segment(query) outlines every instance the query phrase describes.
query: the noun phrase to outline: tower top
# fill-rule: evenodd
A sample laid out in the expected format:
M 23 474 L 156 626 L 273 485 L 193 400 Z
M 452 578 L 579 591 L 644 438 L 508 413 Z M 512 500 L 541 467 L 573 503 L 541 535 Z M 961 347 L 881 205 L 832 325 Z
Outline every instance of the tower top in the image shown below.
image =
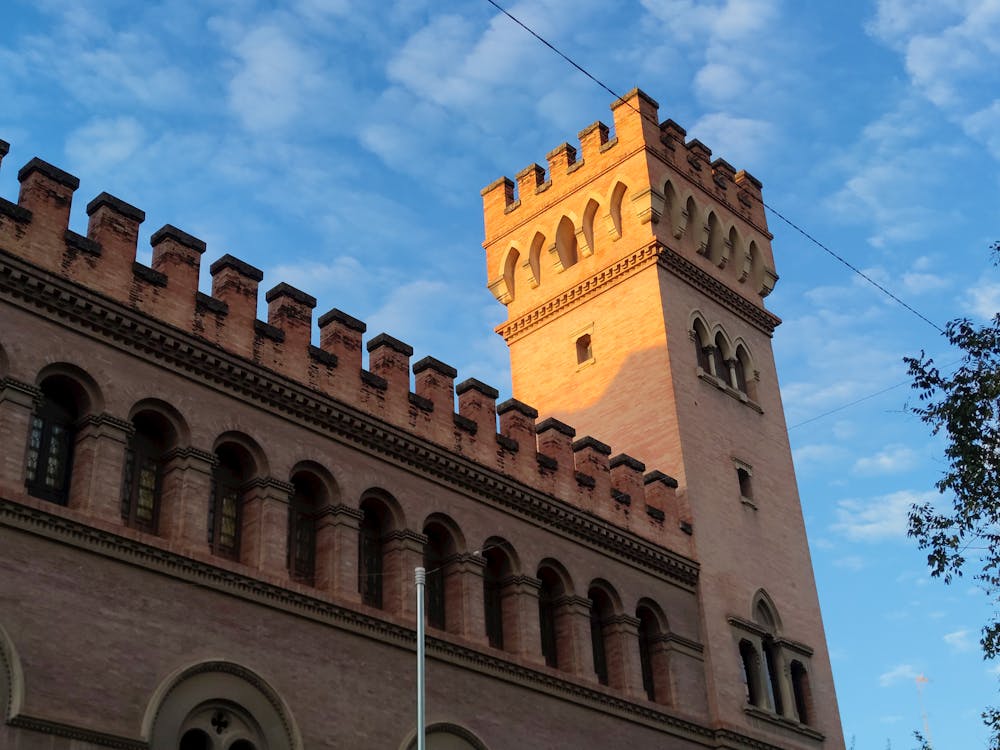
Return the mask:
M 760 181 L 721 158 L 712 159 L 712 150 L 696 139 L 686 140 L 686 130 L 671 119 L 659 122 L 658 103 L 637 87 L 612 103 L 614 131 L 598 120 L 578 133 L 580 148 L 564 142 L 547 154 L 548 168 L 533 163 L 516 174 L 515 181 L 503 176 L 482 190 L 489 289 L 509 308 L 512 318 L 570 290 L 599 268 L 621 261 L 643 244 L 657 243 L 694 257 L 690 259 L 759 307 L 776 282 Z

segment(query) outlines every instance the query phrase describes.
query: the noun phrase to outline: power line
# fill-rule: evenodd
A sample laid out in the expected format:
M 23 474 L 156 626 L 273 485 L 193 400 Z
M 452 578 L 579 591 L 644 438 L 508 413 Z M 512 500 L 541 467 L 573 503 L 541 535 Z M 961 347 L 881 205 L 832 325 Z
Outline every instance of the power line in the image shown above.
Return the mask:
M 761 199 L 761 204 L 789 226 L 797 231 L 814 244 L 908 311 L 932 327 L 940 333 L 945 334 L 943 329 L 898 296 L 876 281 L 786 217 Z M 617 101 L 625 104 L 638 114 L 659 127 L 659 122 L 654 122 L 644 115 L 633 105 L 595 76 L 499 4 L 494 0 L 485 0 L 584 75 L 613 96 Z

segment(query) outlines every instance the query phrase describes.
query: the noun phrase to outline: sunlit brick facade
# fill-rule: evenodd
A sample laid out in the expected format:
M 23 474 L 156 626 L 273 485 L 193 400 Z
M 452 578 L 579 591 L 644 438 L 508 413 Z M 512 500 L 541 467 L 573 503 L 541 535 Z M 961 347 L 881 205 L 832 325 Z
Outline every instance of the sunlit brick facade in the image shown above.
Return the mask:
M 168 224 L 152 234 L 152 265 L 135 263 L 142 211 L 104 192 L 89 203 L 86 235 L 68 228 L 77 178 L 35 158 L 20 170 L 18 202 L 0 201 L 0 705 L 5 708 L 0 745 L 21 750 L 298 750 L 302 748 L 409 748 L 414 740 L 415 567 L 428 568 L 428 716 L 430 748 L 841 748 L 843 741 L 769 343 L 778 321 L 761 302 L 776 280 L 758 182 L 718 160 L 671 121 L 658 125 L 655 102 L 636 90 L 614 108 L 615 138 L 599 123 L 581 133 L 582 157 L 566 144 L 550 153 L 549 180 L 537 165 L 508 180 L 483 190 L 489 281 L 510 316 L 499 331 L 510 344 L 515 398 L 498 404 L 498 391 L 429 356 L 411 365 L 412 348 L 385 333 L 365 340 L 366 324 L 336 309 L 318 317 L 318 346 L 312 345 L 314 297 L 281 282 L 266 292 L 267 322 L 256 319 L 261 271 L 227 254 L 210 264 L 211 295 L 197 291 L 204 242 Z

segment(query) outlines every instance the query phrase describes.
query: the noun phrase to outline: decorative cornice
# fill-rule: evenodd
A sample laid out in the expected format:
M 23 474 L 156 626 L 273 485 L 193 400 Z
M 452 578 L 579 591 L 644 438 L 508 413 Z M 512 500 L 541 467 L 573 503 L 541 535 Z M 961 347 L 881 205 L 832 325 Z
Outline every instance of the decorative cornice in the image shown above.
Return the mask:
M 659 251 L 659 243 L 653 243 L 639 249 L 607 266 L 581 282 L 539 306 L 495 328 L 508 344 L 518 339 L 532 329 L 553 318 L 561 316 L 595 294 L 620 283 L 655 261 Z
M 658 242 L 658 261 L 660 266 L 718 302 L 769 336 L 773 336 L 774 329 L 781 323 L 781 319 L 742 296 L 685 257 L 680 253 Z
M 195 336 L 158 321 L 0 250 L 0 297 L 25 309 L 40 309 L 80 330 L 129 352 L 163 362 L 208 385 L 294 419 L 338 441 L 402 465 L 414 473 L 438 481 L 604 551 L 656 575 L 690 587 L 696 586 L 699 564 L 504 475 L 309 388 L 293 380 L 213 346 Z M 657 246 L 651 246 L 634 255 L 647 263 L 656 255 Z
M 47 719 L 21 714 L 10 719 L 7 723 L 13 727 L 42 733 L 92 745 L 119 750 L 148 750 L 149 744 L 142 740 L 128 738 L 100 732 Z
M 295 591 L 284 588 L 103 530 L 97 529 L 67 518 L 0 497 L 0 525 L 41 536 L 82 549 L 217 590 L 260 604 L 277 608 L 351 632 L 400 647 L 416 650 L 416 633 L 414 629 Z M 590 687 L 559 675 L 556 670 L 529 667 L 448 639 L 427 636 L 427 650 L 432 657 L 585 706 L 646 724 L 673 734 L 678 734 L 708 746 L 719 734 L 718 730 L 681 718 L 647 703 L 637 703 L 610 690 Z M 122 750 L 147 750 L 144 741 L 104 734 L 45 720 L 19 716 L 9 721 L 12 725 Z M 725 733 L 741 739 L 741 746 L 758 750 L 779 750 L 773 746 L 731 732 Z M 590 602 L 579 597 L 568 597 L 581 604 Z M 214 662 L 200 667 L 215 670 Z
M 813 728 L 803 724 L 794 719 L 778 715 L 756 706 L 748 705 L 743 709 L 746 714 L 756 719 L 777 727 L 784 729 L 820 742 L 825 741 L 825 735 Z

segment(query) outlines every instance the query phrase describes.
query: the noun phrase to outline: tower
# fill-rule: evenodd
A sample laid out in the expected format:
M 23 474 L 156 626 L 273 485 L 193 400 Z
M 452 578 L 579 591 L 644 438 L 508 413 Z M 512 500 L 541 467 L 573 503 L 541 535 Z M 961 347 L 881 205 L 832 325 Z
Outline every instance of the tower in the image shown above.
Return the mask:
M 613 105 L 615 134 L 600 121 L 579 132 L 582 154 L 566 142 L 547 154 L 548 171 L 535 163 L 517 174 L 516 183 L 504 177 L 483 190 L 488 286 L 509 313 L 497 330 L 509 345 L 514 397 L 574 426 L 582 434 L 597 434 L 641 461 L 670 472 L 679 482 L 678 494 L 689 507 L 694 555 L 700 564 L 699 597 L 711 720 L 721 729 L 749 733 L 782 747 L 844 746 L 837 705 L 770 341 L 780 320 L 765 308 L 764 299 L 777 281 L 759 182 L 743 170 L 739 172 L 697 140 L 685 141 L 685 130 L 671 120 L 659 123 L 657 102 L 635 89 Z

